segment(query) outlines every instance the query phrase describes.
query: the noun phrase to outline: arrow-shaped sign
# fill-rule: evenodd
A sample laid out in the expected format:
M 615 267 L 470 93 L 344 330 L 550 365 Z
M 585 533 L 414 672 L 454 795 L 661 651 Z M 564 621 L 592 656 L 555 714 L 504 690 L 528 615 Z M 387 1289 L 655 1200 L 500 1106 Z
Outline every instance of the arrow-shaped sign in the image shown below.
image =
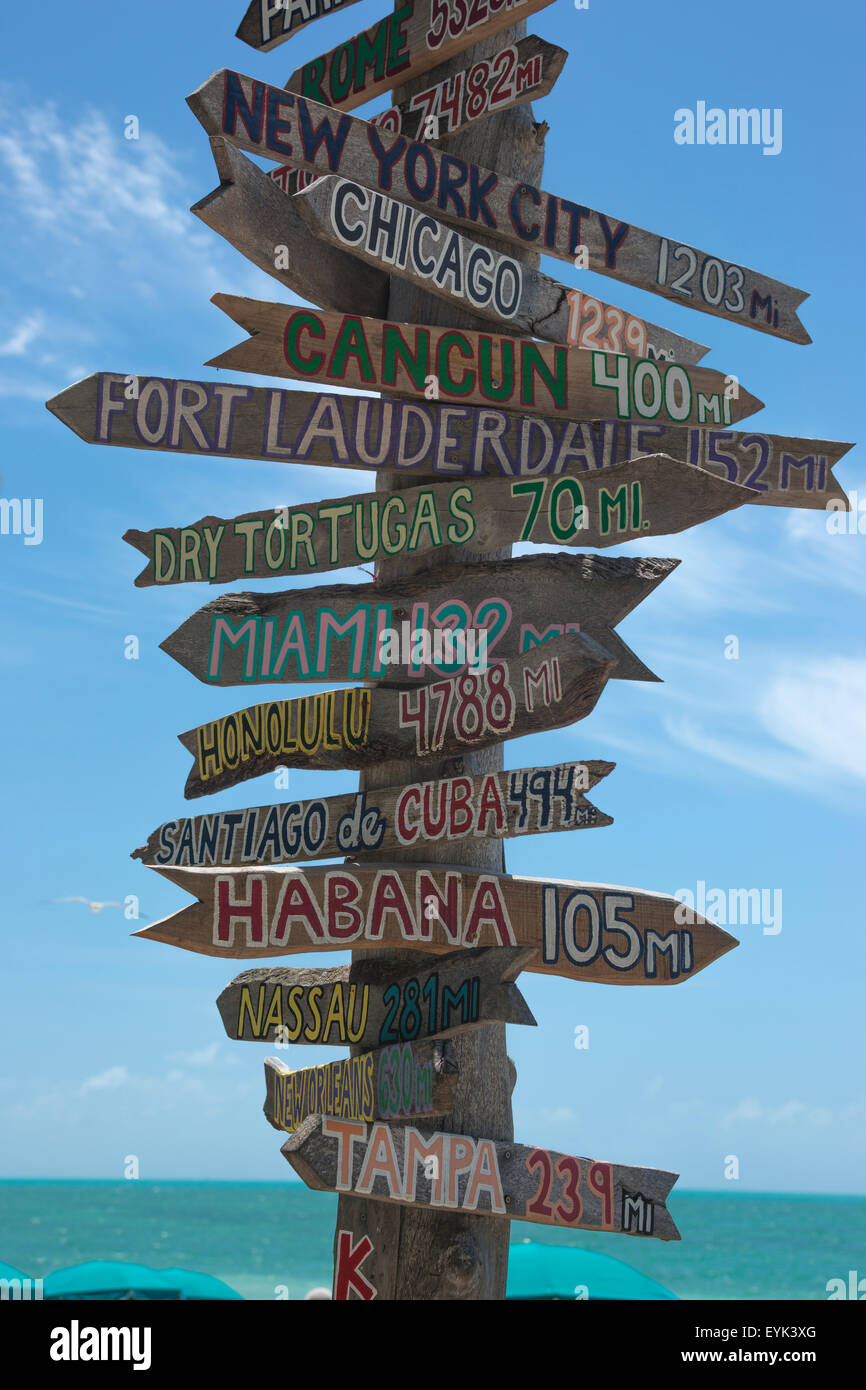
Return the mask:
M 491 839 L 610 825 L 613 820 L 587 801 L 583 794 L 614 769 L 613 763 L 592 760 L 584 763 L 569 763 L 429 781 L 348 793 L 339 796 L 253 807 L 238 811 L 220 811 L 197 817 L 179 817 L 160 826 L 131 856 L 153 867 L 170 864 L 182 867 L 245 866 L 299 862 L 448 841 L 472 840 L 480 836 Z
M 350 252 L 369 269 L 401 276 L 417 287 L 447 300 L 455 307 L 552 342 L 634 356 L 695 364 L 705 356 L 709 348 L 622 310 L 568 288 L 515 257 L 491 249 L 413 207 L 349 180 L 326 176 L 292 197 L 293 208 L 318 241 L 343 254 Z M 509 398 L 493 387 L 482 400 L 506 404 Z M 214 301 L 235 317 L 220 296 Z M 340 310 L 352 312 L 352 307 L 342 303 Z M 318 303 L 316 295 L 304 296 Z
M 165 527 L 148 532 L 129 529 L 123 538 L 149 561 L 134 583 L 139 587 L 194 582 L 225 583 L 240 579 L 285 577 L 365 564 L 376 557 L 427 553 L 445 546 L 471 545 L 474 552 L 489 552 L 517 541 L 603 548 L 631 539 L 674 533 L 705 522 L 744 504 L 749 490 L 664 456 L 646 456 L 594 475 L 569 476 L 553 481 L 543 477 L 512 482 L 494 480 L 403 489 L 395 493 L 367 493 L 313 504 L 273 509 L 229 519 L 210 516 L 183 527 Z
M 264 684 L 335 680 L 373 680 L 386 684 L 404 684 L 458 674 L 483 653 L 485 659 L 520 656 L 551 636 L 583 630 L 617 659 L 615 678 L 658 680 L 612 629 L 676 567 L 678 561 L 593 555 L 544 554 L 476 565 L 450 566 L 394 584 L 339 585 L 286 591 L 225 594 L 200 609 L 160 644 L 162 650 L 204 683 L 218 685 Z
M 749 432 L 659 425 L 648 423 L 551 421 L 494 409 L 393 400 L 116 373 L 98 373 L 69 387 L 48 402 L 46 407 L 87 444 L 378 471 L 386 468 L 409 475 L 448 477 L 544 476 L 602 471 L 640 455 L 661 452 L 748 487 L 749 503 L 817 509 L 847 505 L 846 495 L 831 471 L 853 444 Z
M 533 947 L 525 970 L 595 983 L 626 985 L 669 985 L 693 976 L 738 944 L 732 936 L 687 905 L 668 896 L 615 886 L 511 877 L 493 872 L 438 865 L 356 865 L 248 870 L 196 870 L 160 867 L 156 871 L 197 898 L 197 902 L 134 934 L 199 953 L 233 959 L 253 959 L 317 951 L 398 949 L 442 953 L 465 947 Z
M 615 659 L 584 633 L 555 637 L 541 648 L 509 661 L 496 661 L 479 672 L 442 680 L 413 689 L 354 687 L 257 705 L 213 721 L 178 736 L 182 744 L 193 756 L 194 764 L 184 788 L 187 799 L 203 796 L 281 767 L 357 769 L 400 758 L 425 761 L 576 722 L 590 713 L 611 673 Z
M 387 1202 L 396 1201 L 418 1207 L 529 1221 L 575 1229 L 606 1231 L 677 1241 L 681 1237 L 664 1203 L 678 1175 L 653 1169 L 629 1167 L 518 1144 L 374 1122 L 370 1124 L 324 1115 L 310 1116 L 282 1148 L 283 1154 L 309 1187 Z
M 533 35 L 529 35 L 466 67 L 438 80 L 435 71 L 430 74 L 429 85 L 406 100 L 371 119 L 371 123 L 390 133 L 432 142 L 452 136 L 487 115 L 498 114 L 517 105 L 540 99 L 551 91 L 568 56 L 566 51 Z
M 221 182 L 218 188 L 191 207 L 190 211 L 259 268 L 305 300 L 326 308 L 381 317 L 387 312 L 389 278 L 387 270 L 365 264 L 342 249 L 324 243 L 301 218 L 296 205 L 266 173 L 221 137 L 212 137 L 210 144 Z
M 251 0 L 236 33 L 237 37 L 257 50 L 268 51 L 276 47 L 317 19 L 329 14 L 344 10 L 357 0 Z
M 494 235 L 499 241 L 580 264 L 685 305 L 798 343 L 811 341 L 795 311 L 808 294 L 731 261 L 698 250 L 676 239 L 663 237 L 569 199 L 548 192 L 400 136 L 392 137 L 358 118 L 229 70 L 214 73 L 187 101 L 209 135 L 223 134 L 242 149 L 319 174 L 339 174 L 461 226 Z
M 278 1058 L 265 1058 L 266 1097 L 263 1113 L 274 1128 L 293 1133 L 309 1115 L 325 1112 L 354 1120 L 385 1120 L 398 1121 L 425 1116 L 448 1115 L 453 1107 L 459 1072 L 452 1042 L 446 1039 L 399 1043 L 298 1071 L 289 1070 Z
M 342 967 L 308 970 L 279 967 L 251 969 L 237 976 L 221 993 L 216 1003 L 227 1034 L 233 1040 L 379 1048 L 439 1036 L 450 1036 L 496 1022 L 536 1026 L 536 1022 L 514 980 L 534 954 L 533 948 L 491 948 L 456 951 L 436 957 L 435 964 L 414 971 L 377 958 L 374 954 Z
M 524 20 L 549 5 L 553 0 L 508 0 L 495 6 L 484 0 L 412 0 L 407 0 L 372 26 L 296 70 L 288 80 L 285 87 L 330 106 L 349 110 L 396 86 L 403 86 L 433 68 L 450 61 L 455 55 Z

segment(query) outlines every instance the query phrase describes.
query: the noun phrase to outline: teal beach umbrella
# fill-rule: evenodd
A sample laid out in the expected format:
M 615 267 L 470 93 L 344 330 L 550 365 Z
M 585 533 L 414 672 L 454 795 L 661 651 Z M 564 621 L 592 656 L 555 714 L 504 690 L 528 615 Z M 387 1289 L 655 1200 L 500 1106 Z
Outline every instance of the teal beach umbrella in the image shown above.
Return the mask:
M 510 1246 L 506 1298 L 516 1300 L 572 1300 L 581 1299 L 614 1301 L 637 1300 L 675 1300 L 676 1296 L 661 1285 L 621 1261 L 610 1256 L 574 1247 L 528 1241 Z
M 208 1275 L 180 1269 L 153 1269 L 144 1265 L 110 1261 L 92 1261 L 55 1271 L 44 1279 L 44 1299 L 49 1300 L 165 1300 L 240 1299 L 241 1295 L 221 1281 Z

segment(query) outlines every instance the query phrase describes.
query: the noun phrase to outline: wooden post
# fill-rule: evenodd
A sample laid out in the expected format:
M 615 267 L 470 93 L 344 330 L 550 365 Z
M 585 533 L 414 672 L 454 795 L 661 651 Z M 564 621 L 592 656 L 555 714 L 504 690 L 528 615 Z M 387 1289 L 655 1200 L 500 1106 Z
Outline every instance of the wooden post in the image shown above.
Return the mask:
M 483 1216 L 441 1213 L 340 1196 L 335 1237 L 335 1261 L 340 1251 L 340 1232 L 351 1232 L 351 1246 L 356 1248 L 366 1234 L 372 1244 L 362 1270 L 380 1300 L 500 1300 L 505 1298 L 510 1224 Z M 513 1138 L 511 1094 L 517 1078 L 514 1066 L 506 1054 L 505 1024 L 493 1024 L 454 1038 L 459 1074 L 454 1109 L 436 1125 L 442 1130 L 506 1141 Z M 539 187 L 544 160 L 543 139 L 526 104 L 486 118 L 441 143 L 441 149 Z M 502 744 L 426 767 L 408 761 L 388 762 L 361 774 L 360 787 L 371 789 L 441 776 L 502 770 L 504 764 Z M 392 278 L 387 317 L 397 321 L 489 331 L 486 322 L 416 288 L 410 282 Z M 505 867 L 503 841 L 481 839 L 457 846 L 446 843 L 393 852 L 393 859 L 435 863 L 452 862 L 502 871 Z M 378 562 L 375 577 L 384 583 L 428 573 L 450 562 L 511 556 L 510 546 L 483 557 L 443 549 L 415 562 L 405 557 Z M 440 71 L 446 76 L 526 36 L 523 22 L 457 56 Z M 411 481 L 388 472 L 377 476 L 377 490 L 390 491 Z M 426 85 L 425 77 L 394 91 L 394 102 L 404 101 Z M 394 951 L 386 958 L 417 966 L 417 955 Z M 538 256 L 520 252 L 520 258 L 537 267 Z M 497 243 L 476 233 L 476 239 L 494 247 Z

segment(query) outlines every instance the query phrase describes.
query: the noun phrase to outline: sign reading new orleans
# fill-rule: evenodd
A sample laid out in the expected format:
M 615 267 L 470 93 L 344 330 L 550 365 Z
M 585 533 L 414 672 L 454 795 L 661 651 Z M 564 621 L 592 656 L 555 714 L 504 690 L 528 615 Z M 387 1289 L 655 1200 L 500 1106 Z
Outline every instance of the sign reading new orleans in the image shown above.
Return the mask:
M 461 308 L 554 342 L 586 348 L 694 364 L 706 354 L 707 347 L 566 287 L 520 260 L 478 243 L 411 206 L 347 180 L 325 176 L 292 198 L 293 210 L 321 243 L 337 254 L 351 253 L 371 272 L 396 274 Z M 323 302 L 316 294 L 306 294 L 304 299 Z M 494 391 L 487 399 L 502 400 Z M 340 307 L 351 312 L 353 306 L 343 303 Z
M 525 970 L 596 983 L 628 985 L 681 983 L 739 944 L 726 932 L 691 909 L 683 926 L 681 901 L 662 895 L 606 885 L 518 878 L 492 872 L 437 865 L 380 865 L 204 871 L 160 866 L 156 871 L 197 898 L 197 902 L 134 934 L 202 954 L 241 960 L 314 951 L 403 949 L 445 953 L 459 947 L 522 946 L 534 948 Z
M 522 835 L 611 825 L 613 820 L 587 801 L 583 794 L 614 769 L 612 762 L 590 761 L 450 778 L 338 795 L 165 821 L 132 856 L 151 866 L 170 865 L 193 867 L 264 865 L 333 858 L 341 855 L 481 837 L 498 839 Z
M 283 967 L 257 968 L 238 975 L 219 995 L 217 1004 L 227 1035 L 233 1039 L 292 1044 L 320 1044 L 377 1048 L 462 1032 L 496 1022 L 536 1026 L 534 1018 L 514 980 L 534 953 L 532 948 L 495 948 L 462 949 L 437 957 L 435 964 L 412 971 L 370 955 L 347 966 L 317 970 L 302 970 Z
M 613 414 L 620 419 L 650 418 L 678 424 L 705 424 L 720 418 L 726 424 L 754 413 L 764 404 L 715 370 L 546 344 L 533 339 L 407 324 L 313 310 L 216 294 L 212 301 L 250 333 L 249 339 L 209 360 L 207 365 L 264 375 L 293 377 L 326 386 L 351 387 L 419 397 L 457 399 L 480 406 L 492 401 L 504 407 L 558 418 L 589 419 Z
M 458 1077 L 453 1045 L 448 1039 L 439 1041 L 405 1042 L 298 1071 L 289 1070 L 278 1058 L 265 1058 L 266 1096 L 263 1113 L 274 1128 L 293 1133 L 309 1115 L 327 1113 L 355 1120 L 395 1120 L 448 1114 L 453 1107 Z
M 795 311 L 808 294 L 727 259 L 698 250 L 674 238 L 662 237 L 597 210 L 428 147 L 425 143 L 393 135 L 330 107 L 226 69 L 210 77 L 187 101 L 209 135 L 223 134 L 242 149 L 319 174 L 339 174 L 459 225 L 495 235 L 498 240 L 571 262 L 580 249 L 582 266 L 689 306 L 798 343 L 811 341 Z
M 472 0 L 471 5 L 464 0 L 403 0 L 393 11 L 369 28 L 301 67 L 287 80 L 286 87 L 330 106 L 350 109 L 391 88 L 401 86 L 434 67 L 546 7 L 553 0 Z
M 587 1230 L 606 1231 L 670 1240 L 681 1239 L 665 1203 L 678 1175 L 658 1170 L 630 1167 L 516 1144 L 388 1124 L 346 1120 L 330 1115 L 313 1115 L 283 1145 L 281 1151 L 309 1187 L 387 1202 L 396 1201 L 441 1211 L 464 1212 Z
M 665 456 L 644 456 L 596 475 L 566 476 L 554 482 L 545 477 L 512 482 L 495 480 L 404 489 L 394 493 L 368 493 L 306 505 L 273 509 L 230 519 L 208 516 L 190 525 L 143 532 L 129 529 L 123 538 L 149 562 L 134 582 L 140 587 L 191 582 L 224 583 L 243 578 L 272 578 L 355 566 L 385 556 L 426 553 L 444 546 L 472 545 L 473 551 L 490 551 L 517 541 L 603 548 L 634 538 L 674 533 L 702 523 L 746 503 L 749 490 Z
M 396 758 L 424 761 L 490 745 L 502 739 L 564 726 L 585 717 L 595 705 L 615 663 L 614 658 L 584 633 L 553 637 L 544 647 L 510 661 L 500 660 L 483 669 L 409 689 L 355 687 L 257 705 L 210 722 L 178 736 L 195 761 L 184 788 L 187 799 L 203 796 L 280 767 L 359 768 Z
M 403 401 L 105 372 L 89 376 L 50 399 L 46 406 L 86 443 L 152 450 L 448 477 L 545 476 L 602 471 L 644 454 L 663 453 L 749 488 L 749 503 L 822 509 L 830 502 L 846 504 L 846 495 L 831 471 L 852 444 L 749 432 L 614 421 L 593 422 L 555 421 L 488 408 Z
M 477 565 L 447 566 L 401 584 L 347 585 L 224 595 L 200 609 L 159 645 L 164 651 L 204 683 L 224 685 L 355 679 L 402 685 L 478 667 L 492 658 L 519 656 L 554 636 L 583 630 L 618 660 L 614 676 L 621 679 L 657 679 L 612 629 L 675 568 L 678 561 L 597 555 L 545 554 Z

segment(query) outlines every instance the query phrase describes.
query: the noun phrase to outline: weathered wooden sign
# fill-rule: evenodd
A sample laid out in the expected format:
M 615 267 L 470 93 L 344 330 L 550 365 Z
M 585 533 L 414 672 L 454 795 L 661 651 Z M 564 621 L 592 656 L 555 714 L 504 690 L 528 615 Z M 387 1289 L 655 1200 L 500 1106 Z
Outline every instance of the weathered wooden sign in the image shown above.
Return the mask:
M 433 143 L 459 132 L 475 121 L 523 103 L 540 99 L 551 91 L 568 56 L 566 51 L 533 35 L 529 35 L 438 81 L 436 71 L 431 73 L 430 84 L 404 101 L 372 118 L 370 123 L 390 133 Z
M 553 637 L 544 647 L 508 661 L 498 660 L 480 670 L 411 689 L 352 687 L 258 705 L 209 722 L 178 737 L 195 761 L 184 788 L 187 799 L 203 796 L 281 767 L 358 768 L 401 757 L 424 761 L 487 746 L 506 738 L 568 725 L 586 716 L 596 703 L 615 663 L 614 658 L 584 633 Z
M 443 953 L 461 947 L 533 947 L 524 969 L 588 982 L 625 985 L 678 983 L 694 975 L 738 944 L 728 933 L 690 908 L 685 926 L 681 901 L 667 896 L 606 885 L 518 878 L 492 872 L 439 865 L 380 864 L 251 870 L 189 869 L 159 866 L 156 871 L 197 898 L 197 902 L 134 934 L 196 952 L 235 959 L 258 958 L 315 951 L 401 949 Z
M 501 561 L 445 567 L 399 584 L 340 585 L 275 592 L 225 594 L 200 609 L 160 644 L 160 648 L 204 683 L 217 685 L 266 684 L 329 680 L 372 680 L 384 684 L 406 684 L 458 673 L 493 658 L 517 656 L 564 632 L 584 631 L 617 659 L 614 678 L 658 680 L 612 629 L 676 567 L 678 561 L 601 555 L 542 554 Z
M 298 862 L 447 841 L 508 838 L 518 835 L 607 826 L 613 820 L 586 800 L 584 793 L 613 770 L 614 763 L 592 760 L 407 784 L 328 797 L 178 818 L 163 824 L 130 856 L 152 866 L 177 865 L 182 867 L 243 866 Z
M 447 477 L 545 476 L 602 471 L 643 454 L 664 453 L 749 488 L 749 503 L 823 510 L 831 500 L 846 505 L 846 495 L 831 470 L 853 444 L 773 435 L 644 423 L 551 421 L 495 409 L 403 401 L 105 372 L 89 376 L 47 401 L 47 408 L 87 443 L 153 450 Z
M 601 471 L 646 454 L 665 453 L 749 488 L 749 503 L 822 509 L 832 500 L 848 505 L 846 495 L 831 470 L 853 444 L 772 435 L 614 421 L 596 422 L 553 421 L 494 409 L 415 402 L 100 372 L 81 380 L 47 402 L 47 408 L 87 443 L 241 458 L 439 476 L 546 476 Z
M 450 399 L 483 406 L 492 400 L 507 408 L 554 418 L 586 419 L 609 414 L 621 419 L 659 419 L 669 423 L 706 424 L 720 418 L 727 424 L 756 412 L 764 404 L 739 386 L 733 395 L 724 374 L 711 369 L 553 345 L 529 338 L 401 323 L 260 301 L 218 293 L 211 300 L 250 334 L 250 338 L 209 360 L 206 365 L 263 375 L 291 377 L 327 386 L 364 388 L 423 399 Z
M 446 1039 L 399 1043 L 294 1072 L 276 1058 L 265 1058 L 266 1097 L 263 1113 L 274 1128 L 291 1133 L 310 1115 L 326 1113 L 354 1120 L 401 1122 L 405 1119 L 449 1114 L 453 1107 L 458 1077 L 458 1068 L 452 1041 Z
M 445 546 L 471 545 L 474 551 L 491 551 L 518 541 L 602 549 L 629 539 L 676 533 L 744 505 L 749 490 L 664 456 L 644 456 L 596 475 L 567 476 L 553 482 L 544 477 L 519 481 L 491 480 L 403 489 L 392 494 L 370 493 L 228 518 L 205 517 L 190 525 L 143 532 L 130 528 L 123 538 L 149 562 L 134 582 L 140 587 L 191 582 L 224 583 L 236 580 L 321 572 L 363 564 L 376 557 L 427 553 Z
M 485 948 L 454 951 L 437 957 L 435 964 L 412 971 L 378 959 L 375 954 L 342 967 L 310 971 L 281 967 L 255 969 L 241 973 L 221 993 L 216 1003 L 228 1037 L 236 1040 L 378 1048 L 460 1033 L 495 1022 L 536 1026 L 535 1020 L 514 980 L 534 953 L 532 948 Z
M 634 356 L 695 364 L 704 357 L 709 348 L 618 308 L 573 291 L 520 260 L 472 240 L 419 210 L 350 180 L 325 175 L 293 197 L 293 204 L 312 235 L 335 251 L 350 252 L 369 269 L 396 274 L 458 307 L 552 342 Z M 507 404 L 509 397 L 493 387 L 482 396 L 483 403 Z M 341 310 L 352 312 L 351 306 L 343 304 Z
M 357 0 L 251 0 L 236 33 L 237 37 L 257 50 L 268 51 L 282 43 L 318 18 L 344 10 Z
M 299 215 L 296 205 L 265 172 L 220 136 L 211 138 L 211 148 L 221 182 L 218 188 L 191 207 L 190 211 L 260 269 L 306 300 L 325 308 L 383 317 L 387 311 L 389 278 L 386 270 L 365 264 L 342 249 L 323 242 Z
M 464 50 L 545 8 L 553 0 L 501 0 L 496 6 L 488 0 L 474 0 L 470 5 L 463 0 L 403 0 L 402 4 L 372 26 L 296 70 L 286 82 L 286 88 L 330 106 L 349 110 L 394 87 L 403 85 Z
M 676 1240 L 681 1237 L 664 1203 L 679 1175 L 654 1169 L 630 1167 L 516 1144 L 377 1122 L 349 1121 L 329 1115 L 313 1115 L 282 1145 L 282 1153 L 310 1188 L 347 1193 L 377 1201 L 410 1203 L 420 1207 L 521 1220 L 566 1227 Z
M 320 103 L 226 69 L 213 74 L 187 101 L 208 134 L 223 134 L 242 148 L 283 163 L 289 161 L 315 173 L 340 174 L 449 221 L 495 235 L 496 239 L 572 262 L 581 247 L 581 265 L 688 306 L 799 343 L 812 341 L 795 312 L 808 294 L 767 276 L 535 187 L 525 181 L 504 176 L 402 136 L 390 138 L 374 126 Z

